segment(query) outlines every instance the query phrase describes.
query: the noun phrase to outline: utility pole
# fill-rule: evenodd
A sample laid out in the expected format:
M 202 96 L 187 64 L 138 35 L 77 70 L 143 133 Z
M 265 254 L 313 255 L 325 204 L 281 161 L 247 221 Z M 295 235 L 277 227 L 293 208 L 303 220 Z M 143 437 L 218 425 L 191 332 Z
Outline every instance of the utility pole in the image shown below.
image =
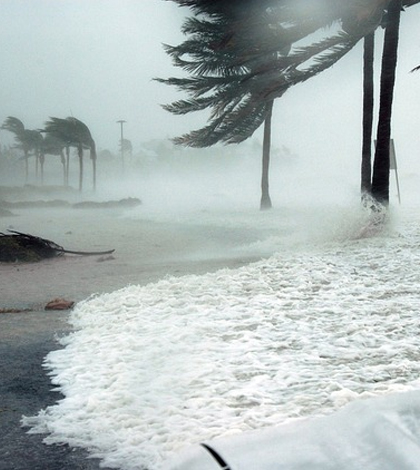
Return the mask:
M 125 169 L 124 152 L 124 143 L 123 130 L 123 126 L 126 121 L 124 120 L 119 120 L 116 122 L 120 124 L 120 135 L 121 155 L 122 167 L 123 173 Z

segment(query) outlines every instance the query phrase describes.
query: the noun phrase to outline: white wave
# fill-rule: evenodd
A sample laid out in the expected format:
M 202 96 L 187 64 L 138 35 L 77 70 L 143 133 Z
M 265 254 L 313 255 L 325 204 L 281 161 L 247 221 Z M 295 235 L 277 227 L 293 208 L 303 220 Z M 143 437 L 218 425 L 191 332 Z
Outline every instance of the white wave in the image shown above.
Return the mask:
M 74 332 L 62 340 L 64 348 L 50 353 L 45 362 L 54 383 L 65 397 L 56 404 L 23 422 L 34 432 L 48 433 L 46 443 L 65 443 L 86 448 L 106 466 L 131 470 L 142 468 L 159 469 L 163 462 L 188 444 L 287 422 L 293 419 L 328 414 L 352 400 L 417 388 L 420 369 L 419 331 L 420 233 L 418 212 L 401 212 L 393 229 L 374 238 L 356 239 L 340 236 L 348 232 L 346 222 L 338 238 L 334 231 L 322 242 L 280 250 L 267 259 L 235 270 L 222 270 L 212 274 L 165 279 L 146 286 L 130 286 L 115 292 L 91 298 L 77 305 L 71 316 Z

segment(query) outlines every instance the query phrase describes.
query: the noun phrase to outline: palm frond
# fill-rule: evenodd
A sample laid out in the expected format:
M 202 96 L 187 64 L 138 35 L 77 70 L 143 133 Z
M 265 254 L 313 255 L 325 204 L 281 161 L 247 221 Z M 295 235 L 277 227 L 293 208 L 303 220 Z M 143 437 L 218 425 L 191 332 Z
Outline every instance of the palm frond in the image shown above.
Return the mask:
M 17 135 L 18 134 L 23 132 L 25 128 L 25 127 L 22 121 L 15 117 L 11 116 L 10 116 L 6 118 L 1 127 L 3 129 L 11 132 Z
M 189 7 L 195 14 L 184 22 L 182 31 L 188 38 L 177 46 L 163 46 L 175 65 L 188 74 L 187 78 L 156 79 L 161 83 L 174 86 L 179 90 L 187 93 L 189 97 L 164 106 L 170 112 L 177 115 L 206 110 L 210 111 L 207 126 L 174 139 L 175 143 L 195 147 L 206 147 L 218 142 L 237 143 L 249 138 L 263 123 L 272 100 L 283 95 L 290 88 L 329 68 L 353 48 L 363 36 L 363 30 L 372 23 L 371 19 L 380 13 L 380 7 L 372 9 L 372 18 L 367 14 L 367 22 L 349 33 L 343 30 L 343 20 L 354 8 L 355 0 L 340 2 L 336 0 L 319 0 L 311 3 L 306 0 L 217 0 L 172 0 L 180 6 Z M 333 25 L 334 29 L 322 39 L 296 49 L 292 46 L 322 29 Z
M 52 117 L 44 124 L 44 132 L 53 136 L 59 139 L 67 145 L 70 146 L 76 146 L 81 145 L 89 149 L 93 140 L 88 126 L 84 123 L 76 118 L 72 117 L 62 118 Z
M 174 102 L 170 104 L 163 105 L 162 108 L 176 115 L 183 115 L 187 114 L 191 112 L 201 111 L 206 109 L 214 103 L 214 98 L 209 97 L 207 98 L 200 98 L 185 100 L 179 100 Z

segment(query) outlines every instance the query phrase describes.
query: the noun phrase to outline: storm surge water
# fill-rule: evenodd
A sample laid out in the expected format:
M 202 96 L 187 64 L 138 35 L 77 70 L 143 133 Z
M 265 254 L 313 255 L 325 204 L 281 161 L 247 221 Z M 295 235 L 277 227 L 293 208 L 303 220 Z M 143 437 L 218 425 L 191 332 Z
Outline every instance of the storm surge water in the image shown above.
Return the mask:
M 75 331 L 62 340 L 63 349 L 50 353 L 44 362 L 54 382 L 65 398 L 23 422 L 32 432 L 47 433 L 46 442 L 85 447 L 106 466 L 131 470 L 142 468 L 157 469 L 185 446 L 209 439 L 282 424 L 291 420 L 328 414 L 355 399 L 417 389 L 420 374 L 418 340 L 420 302 L 418 297 L 420 250 L 420 214 L 416 208 L 394 209 L 392 226 L 386 231 L 365 239 L 359 236 L 364 224 L 363 216 L 347 207 L 324 206 L 312 207 L 308 204 L 299 215 L 297 209 L 281 217 L 280 211 L 248 214 L 237 212 L 236 220 L 230 211 L 189 211 L 178 215 L 186 225 L 203 224 L 228 228 L 232 224 L 247 230 L 254 225 L 261 231 L 261 239 L 241 248 L 252 250 L 260 243 L 261 254 L 267 251 L 266 259 L 233 270 L 223 269 L 215 273 L 168 278 L 146 286 L 129 286 L 113 293 L 96 296 L 78 304 L 70 318 Z M 138 208 L 125 216 L 139 217 Z M 150 212 L 149 217 L 160 218 L 162 214 Z
M 420 213 L 416 207 L 392 207 L 389 225 L 382 231 L 369 230 L 369 214 L 361 209 L 357 186 L 340 182 L 333 173 L 314 179 L 313 168 L 292 168 L 274 173 L 272 186 L 273 210 L 259 212 L 258 162 L 240 159 L 220 172 L 220 163 L 196 168 L 190 160 L 177 168 L 178 163 L 126 179 L 121 188 L 111 183 L 95 197 L 114 199 L 129 194 L 142 200 L 142 205 L 117 214 L 123 238 L 125 227 L 136 221 L 177 228 L 177 237 L 184 237 L 173 256 L 207 265 L 210 260 L 236 258 L 242 267 L 203 274 L 164 278 L 148 285 L 129 285 L 117 291 L 91 297 L 77 305 L 69 319 L 75 330 L 60 342 L 64 348 L 50 353 L 44 362 L 53 382 L 64 399 L 22 422 L 34 433 L 46 433 L 45 443 L 63 443 L 86 448 L 106 466 L 128 470 L 157 470 L 187 445 L 331 413 L 350 401 L 418 388 L 420 371 L 418 346 L 419 312 Z M 172 252 L 169 233 L 164 247 L 153 246 L 153 240 L 142 250 Z M 190 243 L 195 232 L 207 235 L 202 243 Z

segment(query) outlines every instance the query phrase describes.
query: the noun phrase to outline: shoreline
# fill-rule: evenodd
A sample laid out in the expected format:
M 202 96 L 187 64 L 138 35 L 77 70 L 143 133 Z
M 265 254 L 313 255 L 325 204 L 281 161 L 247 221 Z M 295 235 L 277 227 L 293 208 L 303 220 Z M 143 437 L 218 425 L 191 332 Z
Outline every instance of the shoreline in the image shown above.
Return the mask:
M 122 211 L 106 210 L 86 210 L 80 211 L 51 209 L 47 210 L 33 209 L 20 211 L 19 216 L 0 219 L 6 227 L 1 230 L 12 229 L 51 240 L 68 250 L 95 251 L 115 249 L 114 254 L 106 256 L 96 255 L 87 256 L 69 255 L 59 256 L 32 263 L 0 263 L 0 308 L 32 308 L 36 309 L 57 297 L 77 302 L 95 294 L 107 293 L 134 284 L 143 285 L 158 281 L 168 276 L 180 276 L 188 274 L 202 274 L 226 268 L 236 268 L 260 259 L 262 256 L 241 251 L 240 245 L 249 242 L 250 234 L 242 234 L 240 229 L 226 229 L 196 225 L 188 226 L 175 222 L 164 222 L 127 218 Z

